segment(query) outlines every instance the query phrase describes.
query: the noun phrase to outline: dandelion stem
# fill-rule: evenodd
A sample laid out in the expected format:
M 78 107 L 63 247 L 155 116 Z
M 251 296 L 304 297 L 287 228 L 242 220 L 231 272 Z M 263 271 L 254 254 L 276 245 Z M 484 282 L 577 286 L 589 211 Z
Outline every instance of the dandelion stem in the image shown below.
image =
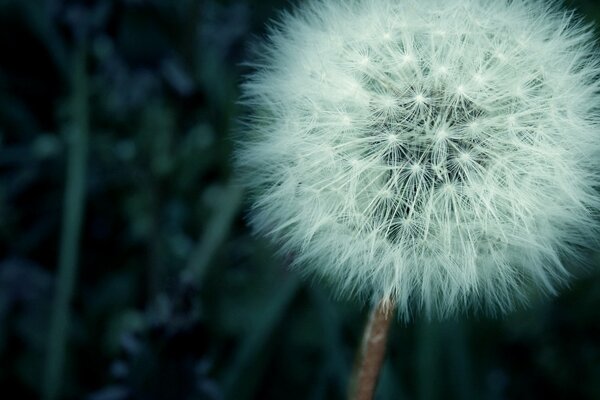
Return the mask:
M 363 334 L 362 342 L 357 357 L 349 394 L 349 400 L 369 400 L 373 399 L 385 353 L 388 333 L 391 320 L 391 316 L 394 306 L 388 299 L 384 299 L 373 307 Z
M 74 290 L 78 260 L 78 251 L 85 196 L 85 182 L 88 146 L 89 126 L 88 91 L 88 82 L 85 60 L 86 56 L 85 45 L 81 44 L 74 54 L 74 63 L 71 100 L 70 108 L 71 112 L 71 125 L 67 133 L 68 151 L 65 192 L 59 260 L 59 265 L 52 310 L 44 375 L 44 386 L 43 399 L 48 400 L 53 400 L 59 397 L 69 328 L 69 313 L 70 303 Z

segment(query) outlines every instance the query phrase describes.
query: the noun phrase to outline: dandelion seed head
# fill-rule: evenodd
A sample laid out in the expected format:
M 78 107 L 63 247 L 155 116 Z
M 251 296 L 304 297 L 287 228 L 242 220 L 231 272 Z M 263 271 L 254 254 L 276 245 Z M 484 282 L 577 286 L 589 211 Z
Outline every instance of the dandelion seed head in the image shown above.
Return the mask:
M 249 217 L 254 229 L 278 242 L 282 252 L 295 254 L 293 265 L 301 272 L 329 280 L 340 293 L 374 301 L 386 298 L 396 303 L 400 314 L 407 317 L 414 308 L 440 317 L 468 307 L 504 312 L 525 301 L 533 290 L 551 294 L 570 276 L 564 262 L 577 257 L 581 249 L 596 246 L 597 231 L 600 112 L 600 67 L 590 28 L 552 2 L 532 0 L 314 0 L 281 17 L 256 52 L 252 70 L 243 85 L 242 101 L 252 112 L 245 122 L 237 153 L 237 166 L 253 201 Z

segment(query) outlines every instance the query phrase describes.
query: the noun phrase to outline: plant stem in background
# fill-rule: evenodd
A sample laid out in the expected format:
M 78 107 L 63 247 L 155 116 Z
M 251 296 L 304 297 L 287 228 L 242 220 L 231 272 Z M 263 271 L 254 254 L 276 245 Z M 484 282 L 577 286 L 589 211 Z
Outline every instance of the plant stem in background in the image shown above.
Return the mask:
M 349 392 L 349 400 L 369 400 L 373 399 L 378 380 L 379 375 L 385 354 L 387 338 L 394 307 L 389 300 L 385 299 L 373 307 L 363 334 L 362 342 L 356 362 Z
M 66 181 L 59 260 L 59 266 L 52 309 L 44 375 L 43 399 L 48 400 L 53 400 L 59 397 L 69 328 L 69 308 L 74 289 L 78 260 L 78 250 L 85 196 L 85 182 L 88 147 L 89 123 L 88 86 L 88 79 L 86 71 L 86 56 L 85 45 L 81 44 L 73 55 L 73 66 L 71 102 L 70 106 L 71 118 L 67 139 L 68 143 Z
M 242 202 L 242 189 L 234 183 L 230 183 L 222 194 L 222 198 L 215 212 L 208 223 L 201 239 L 193 250 L 185 269 L 182 274 L 182 279 L 184 283 L 193 283 L 199 287 L 210 266 L 210 261 L 215 253 L 226 239 L 232 224 Z

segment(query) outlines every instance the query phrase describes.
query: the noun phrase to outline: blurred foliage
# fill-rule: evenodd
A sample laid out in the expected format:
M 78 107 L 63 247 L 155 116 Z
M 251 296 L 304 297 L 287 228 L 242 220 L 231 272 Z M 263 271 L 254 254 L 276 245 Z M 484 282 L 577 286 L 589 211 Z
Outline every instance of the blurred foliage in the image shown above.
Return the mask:
M 70 110 L 77 88 L 72 88 L 72 56 L 80 44 L 85 43 L 90 135 L 85 184 L 85 213 L 79 242 L 80 254 L 68 339 L 66 369 L 62 378 L 62 398 L 97 400 L 160 399 L 343 399 L 366 310 L 357 304 L 333 299 L 319 282 L 301 282 L 266 242 L 252 236 L 244 221 L 242 194 L 231 182 L 232 130 L 241 111 L 236 105 L 242 62 L 251 35 L 264 35 L 264 23 L 290 4 L 282 1 L 150 0 L 0 0 L 0 385 L 3 398 L 40 398 L 51 302 L 55 293 L 69 138 L 78 123 Z M 585 274 L 555 299 L 539 299 L 529 308 L 498 319 L 472 316 L 441 322 L 395 323 L 378 393 L 379 399 L 507 399 L 600 399 L 600 275 L 597 270 Z M 568 1 L 592 19 L 600 17 L 600 8 L 593 0 Z

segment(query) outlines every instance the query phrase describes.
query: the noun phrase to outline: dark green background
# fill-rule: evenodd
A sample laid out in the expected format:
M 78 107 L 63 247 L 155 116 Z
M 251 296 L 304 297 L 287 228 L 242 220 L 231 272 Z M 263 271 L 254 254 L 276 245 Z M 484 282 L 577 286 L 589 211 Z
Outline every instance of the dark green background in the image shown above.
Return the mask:
M 65 369 L 60 381 L 60 398 L 96 400 L 152 399 L 343 399 L 366 310 L 360 304 L 332 298 L 327 287 L 319 282 L 306 282 L 285 268 L 286 260 L 272 256 L 277 249 L 251 234 L 245 222 L 243 196 L 232 184 L 232 132 L 241 111 L 236 102 L 243 60 L 253 35 L 264 35 L 264 23 L 291 4 L 285 1 L 147 0 L 78 1 L 45 0 L 0 0 L 0 399 L 39 399 L 42 391 L 50 317 L 57 286 L 61 245 L 67 253 L 79 248 L 67 340 Z M 582 274 L 556 298 L 533 300 L 530 308 L 497 318 L 470 315 L 435 324 L 420 320 L 394 324 L 378 393 L 378 399 L 600 399 L 600 274 L 597 268 Z M 70 243 L 63 230 L 65 210 L 77 215 L 72 203 L 63 206 L 68 187 L 85 195 L 81 230 Z M 570 1 L 590 22 L 600 18 L 600 6 L 592 1 Z M 89 131 L 88 148 L 72 139 L 85 130 Z

